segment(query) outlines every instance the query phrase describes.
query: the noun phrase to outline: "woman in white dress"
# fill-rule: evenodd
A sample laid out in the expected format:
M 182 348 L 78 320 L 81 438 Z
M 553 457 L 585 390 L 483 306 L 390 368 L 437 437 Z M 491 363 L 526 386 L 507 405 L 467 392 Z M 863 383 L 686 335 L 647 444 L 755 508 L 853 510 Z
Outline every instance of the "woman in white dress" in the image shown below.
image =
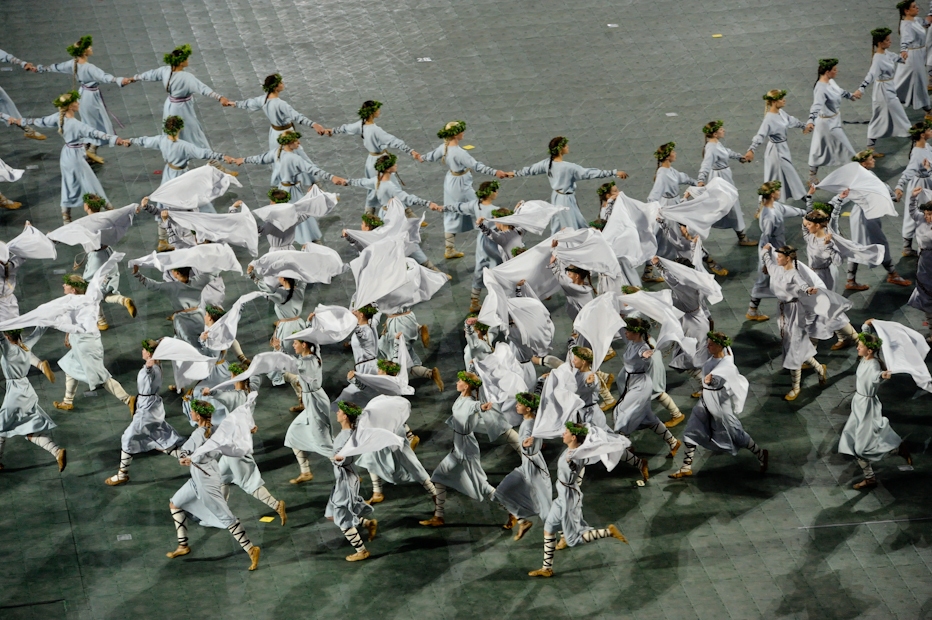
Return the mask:
M 817 175 L 819 168 L 825 166 L 839 166 L 849 162 L 855 152 L 843 129 L 840 113 L 841 99 L 858 100 L 861 95 L 856 95 L 844 90 L 835 83 L 838 72 L 838 59 L 819 59 L 818 78 L 813 88 L 813 103 L 810 110 L 807 128 L 813 132 L 809 154 L 810 183 L 818 183 Z
M 695 185 L 699 182 L 686 174 L 675 169 L 671 166 L 676 160 L 675 142 L 670 142 L 660 146 L 654 153 L 657 164 L 657 169 L 654 176 L 654 183 L 651 191 L 647 198 L 648 202 L 658 201 L 663 205 L 677 204 L 682 201 L 679 189 L 679 185 Z
M 898 98 L 894 78 L 897 66 L 905 61 L 902 57 L 888 50 L 891 46 L 891 29 L 883 27 L 871 31 L 873 52 L 870 69 L 858 89 L 853 95 L 858 97 L 870 84 L 874 84 L 872 96 L 872 114 L 867 133 L 867 148 L 872 148 L 878 139 L 889 137 L 907 137 L 910 124 L 903 105 Z M 883 153 L 875 152 L 875 157 L 884 157 Z
M 932 107 L 927 89 L 928 79 L 928 71 L 926 65 L 926 22 L 916 19 L 919 14 L 918 4 L 912 0 L 902 0 L 896 4 L 900 17 L 899 27 L 900 45 L 900 55 L 904 62 L 897 66 L 894 82 L 899 100 L 906 106 L 911 106 L 915 109 L 925 110 L 928 115 Z
M 794 168 L 787 140 L 788 129 L 799 128 L 806 134 L 811 131 L 802 121 L 784 112 L 787 91 L 774 89 L 767 92 L 762 98 L 766 102 L 764 119 L 747 152 L 744 156 L 747 161 L 753 161 L 756 149 L 768 139 L 764 157 L 764 182 L 779 180 L 784 188 L 785 199 L 801 199 L 806 191 L 798 174 Z
M 708 122 L 702 129 L 705 140 L 703 151 L 703 160 L 697 178 L 699 187 L 704 187 L 711 179 L 722 178 L 730 184 L 735 185 L 732 171 L 729 165 L 729 160 L 737 160 L 741 163 L 748 163 L 747 159 L 741 154 L 728 148 L 721 142 L 725 135 L 724 121 L 720 120 Z M 733 229 L 738 237 L 738 245 L 746 247 L 756 246 L 758 241 L 748 237 L 745 232 L 746 225 L 740 201 L 736 200 L 731 212 L 714 224 L 712 228 L 725 229 Z

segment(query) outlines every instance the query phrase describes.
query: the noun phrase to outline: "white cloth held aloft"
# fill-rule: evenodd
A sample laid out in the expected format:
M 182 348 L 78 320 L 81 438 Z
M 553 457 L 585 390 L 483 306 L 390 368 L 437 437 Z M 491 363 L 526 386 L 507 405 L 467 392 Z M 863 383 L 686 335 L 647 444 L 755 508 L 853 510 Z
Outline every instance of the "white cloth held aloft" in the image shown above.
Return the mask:
M 828 174 L 816 187 L 831 192 L 839 193 L 848 188 L 849 192 L 848 199 L 858 204 L 861 208 L 866 219 L 875 219 L 886 215 L 894 216 L 898 215 L 886 185 L 874 174 L 856 162 L 852 162 L 841 167 Z
M 528 386 L 525 379 L 524 373 L 511 348 L 507 343 L 499 342 L 496 346 L 494 352 L 482 360 L 475 363 L 475 367 L 478 375 L 482 381 L 482 386 L 488 401 L 500 404 L 513 399 L 516 393 L 528 391 Z
M 57 251 L 52 240 L 32 225 L 27 225 L 19 235 L 7 243 L 0 242 L 0 261 L 7 262 L 11 255 L 25 259 L 57 259 Z
M 573 329 L 587 340 L 593 353 L 592 371 L 594 372 L 598 370 L 619 331 L 624 325 L 613 298 L 609 295 L 600 295 L 589 302 L 580 310 L 574 322 Z
M 213 358 L 200 354 L 196 348 L 184 341 L 170 337 L 162 338 L 151 357 L 156 360 L 171 361 L 176 384 L 179 389 L 184 389 L 208 377 L 215 363 Z
M 574 416 L 585 404 L 576 392 L 576 369 L 570 364 L 564 364 L 551 371 L 543 386 L 538 414 L 535 418 L 532 436 L 536 438 L 550 439 L 562 436 L 566 422 L 575 420 Z
M 920 388 L 928 392 L 932 392 L 932 378 L 924 360 L 930 351 L 930 347 L 923 336 L 914 330 L 896 322 L 876 320 L 871 321 L 871 325 L 883 342 L 882 347 L 883 358 L 888 370 L 895 374 L 904 373 L 909 374 Z
M 371 388 L 384 395 L 399 396 L 413 395 L 415 391 L 409 384 L 409 375 L 408 370 L 411 366 L 411 362 L 404 339 L 404 335 L 396 336 L 396 349 L 398 357 L 397 362 L 400 368 L 396 376 L 375 374 L 355 373 L 354 378 L 364 385 Z
M 149 196 L 150 201 L 159 203 L 164 210 L 195 210 L 212 202 L 226 193 L 231 185 L 238 187 L 243 187 L 233 176 L 226 174 L 211 166 L 202 166 L 181 175 L 164 183 Z
M 356 291 L 353 301 L 353 308 L 359 308 L 374 302 L 406 284 L 406 262 L 404 252 L 404 241 L 398 238 L 390 238 L 373 244 L 363 250 L 357 258 L 349 263 L 356 283 Z
M 445 285 L 449 282 L 448 275 L 420 265 L 413 258 L 406 258 L 406 269 L 404 273 L 405 281 L 404 285 L 396 288 L 387 294 L 374 300 L 374 302 L 381 311 L 390 314 L 403 311 L 412 307 L 417 304 L 430 299 Z
M 537 235 L 541 234 L 550 227 L 550 221 L 556 213 L 568 210 L 567 206 L 556 206 L 541 200 L 529 200 L 519 204 L 512 215 L 488 220 L 492 223 L 499 223 L 516 227 Z
M 169 211 L 168 218 L 184 228 L 195 231 L 198 244 L 208 241 L 225 243 L 246 248 L 253 257 L 258 256 L 258 227 L 255 219 L 246 206 L 242 205 L 240 212 L 222 214 L 179 211 Z
M 250 455 L 253 451 L 252 430 L 255 426 L 254 419 L 255 401 L 259 392 L 250 392 L 245 403 L 227 414 L 208 439 L 196 450 L 191 455 L 191 460 L 196 461 L 202 455 L 212 451 L 219 451 L 225 456 L 238 458 Z
M 603 236 L 601 232 L 592 228 L 586 228 L 577 230 L 562 230 L 551 238 L 560 242 L 553 250 L 558 259 L 564 262 L 598 274 L 605 274 L 614 278 L 621 277 L 621 269 L 615 252 Z
M 589 429 L 585 440 L 581 446 L 568 454 L 569 459 L 588 460 L 597 458 L 602 461 L 608 472 L 612 471 L 620 461 L 624 451 L 631 446 L 631 442 L 628 438 L 589 424 L 582 424 Z
M 714 275 L 706 272 L 701 268 L 702 262 L 694 263 L 695 267 L 691 268 L 678 262 L 660 257 L 660 262 L 666 270 L 672 273 L 676 280 L 698 291 L 705 296 L 708 303 L 714 305 L 723 300 L 723 295 L 721 286 L 715 279 Z
M 131 204 L 119 209 L 94 213 L 58 228 L 48 234 L 48 238 L 53 241 L 65 244 L 70 246 L 81 245 L 85 252 L 89 252 L 97 250 L 104 246 L 114 247 L 125 235 L 133 223 L 138 204 Z
M 228 349 L 236 338 L 240 318 L 243 305 L 255 299 L 269 296 L 265 293 L 257 291 L 242 296 L 234 302 L 223 316 L 207 329 L 207 338 L 204 342 L 207 348 L 217 351 Z
M 329 284 L 334 276 L 341 274 L 345 269 L 344 263 L 336 251 L 328 247 L 316 244 L 308 244 L 303 250 L 286 250 L 269 252 L 249 264 L 253 266 L 256 277 L 264 278 L 270 277 L 275 278 L 280 277 L 291 278 L 309 283 L 324 283 Z
M 184 267 L 194 268 L 200 274 L 214 274 L 226 271 L 232 271 L 242 274 L 243 270 L 231 248 L 227 245 L 222 243 L 211 243 L 188 248 L 180 249 L 167 252 L 156 252 L 127 262 L 130 268 L 135 266 L 155 268 L 163 273 L 177 268 Z
M 660 206 L 659 211 L 660 217 L 686 226 L 692 234 L 696 234 L 704 239 L 708 237 L 712 226 L 730 212 L 738 198 L 738 191 L 731 183 L 720 177 L 711 180 L 704 188 L 690 188 L 689 193 L 694 197 L 680 203 Z
M 340 306 L 333 306 L 318 304 L 314 311 L 314 316 L 309 327 L 284 338 L 285 341 L 298 340 L 313 342 L 319 345 L 334 344 L 344 341 L 354 330 L 357 325 L 357 320 L 351 311 Z
M 232 385 L 236 382 L 248 382 L 252 377 L 277 372 L 296 374 L 298 373 L 297 363 L 295 357 L 282 352 L 273 351 L 260 353 L 255 356 L 249 366 L 244 372 L 214 386 L 211 390 L 215 391 L 227 386 Z

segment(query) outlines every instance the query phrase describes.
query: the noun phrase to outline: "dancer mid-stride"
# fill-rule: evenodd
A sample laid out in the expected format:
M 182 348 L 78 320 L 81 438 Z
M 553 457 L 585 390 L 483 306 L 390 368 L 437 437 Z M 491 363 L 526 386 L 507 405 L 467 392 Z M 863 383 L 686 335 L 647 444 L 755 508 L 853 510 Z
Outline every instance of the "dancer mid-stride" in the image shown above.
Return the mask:
M 767 140 L 764 158 L 764 181 L 779 181 L 784 188 L 785 199 L 800 199 L 807 193 L 798 174 L 794 168 L 787 140 L 788 129 L 799 128 L 807 135 L 812 129 L 798 119 L 787 114 L 785 110 L 787 90 L 772 89 L 762 96 L 765 103 L 765 112 L 764 119 L 748 150 L 744 156 L 747 161 L 753 161 L 756 149 Z

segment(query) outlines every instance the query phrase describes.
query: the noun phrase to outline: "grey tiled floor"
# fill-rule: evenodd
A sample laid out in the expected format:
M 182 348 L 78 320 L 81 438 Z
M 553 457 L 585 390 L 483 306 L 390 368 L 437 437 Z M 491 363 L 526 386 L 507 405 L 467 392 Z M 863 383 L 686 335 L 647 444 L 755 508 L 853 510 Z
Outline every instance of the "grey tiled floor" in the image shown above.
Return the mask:
M 167 501 L 187 473 L 163 455 L 135 459 L 131 484 L 115 489 L 102 485 L 118 464 L 120 434 L 128 421 L 125 409 L 106 393 L 79 399 L 70 414 L 50 408 L 64 386 L 32 377 L 42 403 L 59 424 L 53 437 L 70 451 L 70 467 L 60 476 L 43 452 L 21 440 L 8 441 L 0 483 L 0 618 L 252 617 L 402 617 L 843 618 L 916 618 L 932 616 L 928 395 L 917 398 L 911 381 L 898 376 L 880 390 L 887 416 L 917 454 L 915 471 L 900 471 L 893 460 L 879 465 L 880 488 L 866 495 L 850 490 L 857 466 L 836 453 L 837 436 L 846 418 L 855 362 L 852 352 L 828 354 L 831 384 L 821 392 L 807 373 L 802 396 L 790 406 L 781 399 L 790 379 L 779 367 L 779 325 L 742 321 L 757 262 L 753 250 L 736 248 L 732 234 L 712 234 L 707 247 L 733 274 L 722 281 L 727 299 L 713 309 L 716 325 L 735 336 L 739 365 L 753 384 L 743 423 L 758 442 L 771 450 L 771 473 L 758 478 L 752 457 L 701 456 L 693 479 L 673 484 L 656 437 L 635 437 L 656 475 L 645 488 L 636 487 L 630 470 L 588 472 L 585 511 L 590 524 L 618 523 L 631 546 L 606 541 L 559 552 L 553 581 L 530 581 L 524 574 L 540 564 L 541 524 L 515 544 L 497 526 L 506 516 L 499 508 L 450 494 L 447 528 L 428 532 L 416 524 L 431 508 L 417 486 L 387 487 L 371 561 L 347 564 L 348 545 L 322 514 L 332 481 L 325 460 L 314 458 L 315 481 L 298 489 L 286 483 L 298 470 L 282 439 L 290 420 L 290 389 L 262 389 L 255 451 L 269 489 L 291 508 L 288 526 L 259 523 L 265 507 L 235 490 L 230 503 L 263 553 L 260 571 L 247 574 L 245 557 L 225 532 L 191 526 L 194 554 L 171 562 L 163 554 L 175 545 Z M 95 35 L 95 63 L 121 77 L 154 67 L 175 44 L 193 44 L 192 72 L 231 99 L 254 97 L 265 74 L 284 73 L 287 101 L 327 127 L 350 121 L 365 98 L 386 102 L 380 124 L 422 152 L 436 145 L 435 133 L 447 120 L 466 119 L 475 157 L 507 170 L 542 159 L 553 135 L 570 136 L 574 162 L 631 172 L 623 190 L 642 199 L 650 189 L 655 147 L 671 139 L 679 143 L 677 168 L 695 175 L 702 146 L 701 125 L 717 117 L 727 120 L 730 147 L 743 151 L 761 120 L 763 91 L 778 87 L 790 90 L 788 112 L 805 117 L 818 57 L 841 58 L 840 84 L 853 90 L 869 66 L 869 29 L 897 25 L 892 1 L 748 2 L 743 0 L 516 2 L 204 0 L 4 1 L 1 47 L 34 63 L 65 60 L 64 47 L 86 33 Z M 0 158 L 29 171 L 21 182 L 0 189 L 28 206 L 2 215 L 0 238 L 11 239 L 28 219 L 45 232 L 58 225 L 58 135 L 38 144 L 11 130 L 0 132 Z M 434 336 L 427 358 L 452 379 L 463 346 L 459 326 L 468 304 L 472 258 L 442 263 L 441 219 L 431 213 L 423 247 L 454 278 L 451 286 L 415 311 Z M 128 387 L 139 369 L 139 338 L 168 334 L 168 305 L 124 278 L 123 292 L 136 297 L 141 315 L 133 322 L 120 308 L 105 307 L 113 328 L 103 335 L 109 368 Z M 128 204 L 155 189 L 161 164 L 154 151 L 101 149 L 108 162 L 97 172 L 115 205 Z M 256 154 L 266 147 L 265 117 L 199 100 L 199 113 L 214 147 L 235 155 Z M 164 95 L 157 84 L 135 84 L 122 90 L 106 85 L 104 94 L 126 137 L 156 133 Z M 412 417 L 422 439 L 418 454 L 429 469 L 449 450 L 451 437 L 444 423 L 454 396 L 419 384 Z M 871 290 L 853 296 L 852 322 L 888 316 L 921 330 L 921 315 L 903 307 L 910 291 L 881 284 L 879 271 L 862 270 Z M 0 82 L 29 117 L 53 112 L 48 102 L 69 87 L 68 76 L 31 74 L 0 72 Z M 20 279 L 19 304 L 26 310 L 56 295 L 74 252 L 63 247 L 56 262 L 26 264 Z M 307 136 L 304 146 L 319 165 L 342 176 L 362 176 L 364 155 L 354 138 Z M 349 189 L 335 214 L 322 222 L 327 242 L 351 259 L 338 230 L 357 225 L 363 194 Z M 403 160 L 401 173 L 413 194 L 440 201 L 443 169 Z M 245 317 L 240 338 L 249 353 L 265 349 L 273 315 L 262 307 Z M 252 167 L 239 176 L 244 186 L 219 202 L 264 203 L 269 170 Z M 337 395 L 352 360 L 340 347 L 325 350 L 326 391 Z M 508 447 L 483 443 L 483 462 L 494 484 L 518 462 Z M 500 204 L 550 195 L 545 179 L 505 181 Z M 154 224 L 144 217 L 122 243 L 131 257 L 154 250 Z M 846 130 L 855 144 L 863 146 L 870 103 L 845 103 Z M 752 217 L 761 162 L 735 169 L 747 216 Z M 904 141 L 888 141 L 879 174 L 896 179 L 908 156 Z M 346 303 L 354 287 L 350 277 L 313 292 L 309 303 Z M 692 406 L 690 384 L 671 372 L 669 390 L 684 411 Z M 64 353 L 59 334 L 48 334 L 36 351 L 54 361 Z M 803 174 L 809 139 L 792 134 L 789 144 Z M 595 181 L 582 184 L 579 199 L 585 214 L 595 213 Z M 166 396 L 169 420 L 187 432 L 177 401 Z M 247 280 L 227 277 L 228 299 L 251 289 Z M 562 338 L 569 326 L 557 298 L 550 302 Z M 900 225 L 891 218 L 886 229 L 895 248 Z M 909 278 L 916 264 L 904 259 L 899 268 Z M 470 252 L 475 241 L 467 234 L 460 242 Z

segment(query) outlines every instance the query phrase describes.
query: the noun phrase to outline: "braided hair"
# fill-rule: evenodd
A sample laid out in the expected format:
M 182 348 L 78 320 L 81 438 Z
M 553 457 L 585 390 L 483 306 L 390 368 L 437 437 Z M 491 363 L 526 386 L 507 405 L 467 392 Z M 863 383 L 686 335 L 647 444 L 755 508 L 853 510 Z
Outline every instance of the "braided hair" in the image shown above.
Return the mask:
M 797 249 L 793 246 L 788 245 L 784 245 L 777 249 L 776 252 L 783 255 L 792 260 L 794 265 L 794 269 L 798 267 L 797 253 Z
M 551 176 L 552 165 L 555 157 L 560 156 L 563 148 L 568 143 L 568 139 L 562 136 L 557 136 L 550 141 L 548 145 L 549 157 L 548 172 L 548 176 Z

